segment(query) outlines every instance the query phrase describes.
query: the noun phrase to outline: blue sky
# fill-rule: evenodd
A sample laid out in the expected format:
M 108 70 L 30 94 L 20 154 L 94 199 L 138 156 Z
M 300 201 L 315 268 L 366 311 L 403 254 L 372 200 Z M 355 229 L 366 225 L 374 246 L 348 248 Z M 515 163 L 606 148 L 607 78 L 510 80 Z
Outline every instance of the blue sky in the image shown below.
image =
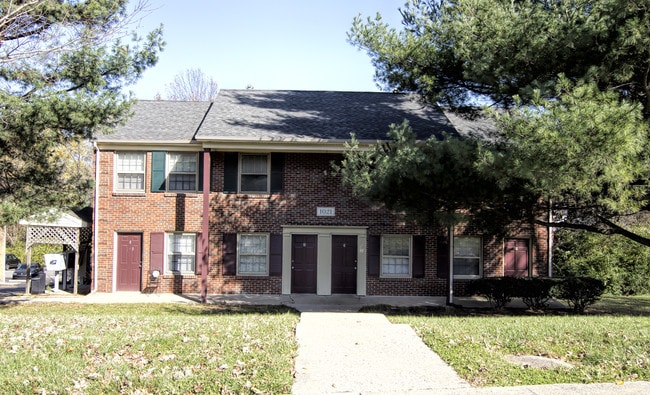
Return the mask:
M 404 0 L 187 0 L 149 0 L 149 11 L 136 27 L 142 36 L 162 22 L 164 26 L 164 37 L 167 44 L 156 66 L 146 71 L 142 79 L 136 84 L 127 88 L 139 99 L 153 99 L 158 92 L 165 98 L 165 85 L 169 84 L 177 74 L 191 68 L 198 68 L 217 81 L 221 89 L 244 89 L 250 84 L 256 89 L 378 91 L 373 79 L 374 70 L 367 54 L 348 43 L 346 35 L 355 16 L 361 14 L 366 17 L 381 13 L 384 20 L 396 28 L 400 26 L 401 18 L 398 9 L 403 6 Z

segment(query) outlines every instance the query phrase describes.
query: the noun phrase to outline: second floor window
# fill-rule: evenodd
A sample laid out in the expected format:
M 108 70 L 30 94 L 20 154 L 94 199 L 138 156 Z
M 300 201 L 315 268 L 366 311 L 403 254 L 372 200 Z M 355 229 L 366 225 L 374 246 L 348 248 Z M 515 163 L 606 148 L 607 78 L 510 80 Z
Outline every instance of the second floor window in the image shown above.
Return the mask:
M 145 186 L 145 152 L 118 152 L 116 155 L 116 168 L 115 191 L 144 192 Z
M 197 162 L 197 153 L 168 153 L 168 167 L 169 171 L 168 176 L 168 190 L 173 191 L 197 191 L 197 171 L 198 167 Z
M 269 189 L 269 155 L 260 155 L 242 154 L 240 157 L 241 162 L 240 171 L 240 191 L 246 193 L 268 193 Z

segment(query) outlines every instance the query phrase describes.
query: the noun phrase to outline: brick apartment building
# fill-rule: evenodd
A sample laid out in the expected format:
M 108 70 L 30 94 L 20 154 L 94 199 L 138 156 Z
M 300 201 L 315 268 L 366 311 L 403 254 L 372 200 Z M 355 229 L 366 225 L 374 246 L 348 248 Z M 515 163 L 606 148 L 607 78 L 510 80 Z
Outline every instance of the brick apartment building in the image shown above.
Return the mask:
M 453 249 L 449 248 L 448 231 L 417 227 L 380 207 L 367 205 L 344 188 L 338 175 L 332 171 L 332 163 L 340 160 L 352 132 L 363 145 L 385 139 L 389 124 L 408 120 L 419 139 L 445 134 L 458 135 L 482 131 L 483 123 L 463 120 L 401 94 L 348 92 L 250 91 L 221 91 L 214 102 L 138 101 L 134 116 L 114 133 L 99 136 L 96 143 L 95 256 L 94 289 L 101 292 L 134 291 L 223 294 L 231 293 L 272 294 L 308 293 L 324 295 L 347 293 L 361 295 L 447 295 L 450 268 L 453 264 L 454 283 L 461 294 L 465 280 L 487 276 L 535 276 L 547 274 L 548 230 L 531 224 L 513 224 L 505 238 L 479 234 L 459 227 L 454 230 Z

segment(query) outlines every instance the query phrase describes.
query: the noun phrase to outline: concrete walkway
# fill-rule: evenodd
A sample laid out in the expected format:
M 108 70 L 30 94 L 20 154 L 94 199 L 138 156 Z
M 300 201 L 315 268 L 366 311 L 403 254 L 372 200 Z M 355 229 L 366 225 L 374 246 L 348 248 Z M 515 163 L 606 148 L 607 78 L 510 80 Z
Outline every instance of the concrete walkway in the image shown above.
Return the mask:
M 296 330 L 296 336 L 299 346 L 298 355 L 295 362 L 295 378 L 292 393 L 302 395 L 310 394 L 377 393 L 432 393 L 443 390 L 466 390 L 471 388 L 469 384 L 459 378 L 455 371 L 447 365 L 421 341 L 409 326 L 391 324 L 382 314 L 346 313 L 302 313 L 301 318 Z

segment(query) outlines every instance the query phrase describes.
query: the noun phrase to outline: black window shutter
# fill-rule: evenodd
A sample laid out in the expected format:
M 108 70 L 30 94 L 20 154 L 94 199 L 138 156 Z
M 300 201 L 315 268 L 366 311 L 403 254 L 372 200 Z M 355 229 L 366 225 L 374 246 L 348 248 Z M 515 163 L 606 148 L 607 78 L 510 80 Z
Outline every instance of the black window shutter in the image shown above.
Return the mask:
M 367 266 L 368 276 L 373 277 L 378 277 L 380 272 L 380 261 L 381 247 L 380 249 L 381 237 L 379 236 L 368 236 Z
M 201 152 L 198 155 L 199 158 L 198 163 L 198 176 L 197 191 L 202 193 L 203 189 L 203 170 L 204 158 L 204 154 L 205 153 Z
M 225 152 L 224 155 L 224 193 L 238 193 L 238 163 L 239 157 L 238 153 L 234 152 Z
M 282 244 L 283 238 L 282 234 L 270 234 L 270 251 L 269 274 L 271 276 L 282 276 Z
M 166 187 L 165 184 L 165 179 L 166 175 L 165 173 L 166 151 L 152 151 L 152 158 L 151 181 L 151 192 L 164 192 Z
M 285 157 L 284 153 L 271 153 L 271 193 L 281 193 L 283 190 L 283 183 L 284 169 Z
M 150 235 L 150 271 L 158 270 L 162 275 L 163 271 L 165 253 L 164 242 L 165 234 L 161 232 L 152 232 Z
M 449 278 L 449 242 L 447 237 L 443 236 L 437 236 L 437 274 L 438 278 Z
M 413 246 L 412 269 L 412 276 L 415 278 L 423 278 L 425 275 L 425 236 L 419 235 L 417 236 L 413 236 Z
M 237 255 L 237 234 L 224 234 L 223 238 L 222 275 L 236 275 Z

